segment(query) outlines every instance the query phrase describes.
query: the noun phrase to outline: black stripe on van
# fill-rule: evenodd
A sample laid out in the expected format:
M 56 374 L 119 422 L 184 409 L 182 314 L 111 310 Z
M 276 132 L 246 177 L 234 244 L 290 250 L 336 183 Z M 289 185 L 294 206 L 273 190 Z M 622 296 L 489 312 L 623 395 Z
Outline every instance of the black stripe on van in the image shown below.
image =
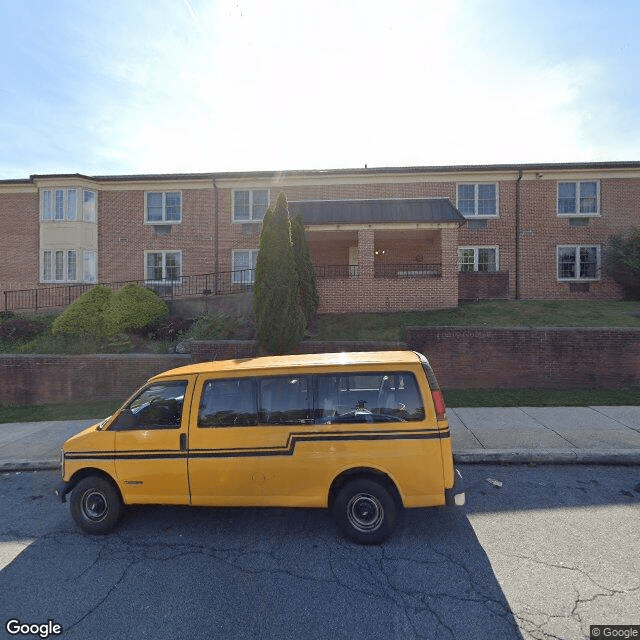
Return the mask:
M 287 443 L 282 446 L 255 448 L 221 449 L 192 449 L 188 451 L 168 450 L 161 450 L 106 452 L 102 451 L 70 452 L 65 453 L 65 458 L 69 460 L 85 460 L 89 459 L 100 460 L 159 459 L 206 458 L 256 457 L 265 456 L 293 456 L 297 442 L 340 442 L 395 440 L 420 440 L 450 438 L 449 430 L 444 431 L 428 430 L 401 432 L 395 431 L 365 432 L 361 431 L 328 433 L 324 432 L 290 434 Z

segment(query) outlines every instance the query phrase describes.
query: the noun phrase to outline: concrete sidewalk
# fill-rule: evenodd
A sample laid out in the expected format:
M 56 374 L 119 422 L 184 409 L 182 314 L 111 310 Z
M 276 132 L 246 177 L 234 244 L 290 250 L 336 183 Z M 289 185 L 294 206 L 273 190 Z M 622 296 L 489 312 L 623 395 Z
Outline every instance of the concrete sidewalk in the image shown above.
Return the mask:
M 640 406 L 606 406 L 579 408 L 469 408 L 447 409 L 453 440 L 454 455 L 457 463 L 622 464 L 640 464 Z M 98 421 L 95 420 L 75 420 L 0 424 L 0 471 L 11 471 L 59 468 L 61 444 L 69 437 Z

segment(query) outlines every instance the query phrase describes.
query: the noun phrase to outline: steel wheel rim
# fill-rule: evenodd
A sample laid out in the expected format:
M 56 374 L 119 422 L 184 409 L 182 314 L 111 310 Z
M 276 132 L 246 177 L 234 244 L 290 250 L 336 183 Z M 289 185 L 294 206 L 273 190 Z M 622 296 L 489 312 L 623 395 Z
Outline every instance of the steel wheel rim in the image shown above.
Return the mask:
M 369 493 L 363 493 L 355 494 L 349 501 L 347 507 L 347 517 L 350 525 L 355 529 L 361 532 L 371 532 L 377 530 L 381 525 L 384 519 L 384 509 L 382 504 L 377 497 Z
M 109 511 L 107 498 L 103 493 L 95 489 L 90 489 L 83 494 L 81 503 L 82 507 L 82 511 L 86 518 L 93 522 L 99 522 L 105 519 Z

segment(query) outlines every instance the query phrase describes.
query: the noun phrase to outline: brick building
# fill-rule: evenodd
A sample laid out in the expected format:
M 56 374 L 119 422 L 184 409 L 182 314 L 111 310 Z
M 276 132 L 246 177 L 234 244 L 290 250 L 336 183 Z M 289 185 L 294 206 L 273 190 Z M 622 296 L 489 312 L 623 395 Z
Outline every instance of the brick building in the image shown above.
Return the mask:
M 114 176 L 36 175 L 26 179 L 0 181 L 0 218 L 4 235 L 0 274 L 0 290 L 5 291 L 5 308 L 19 308 L 26 291 L 39 290 L 41 297 L 52 287 L 71 300 L 85 284 L 142 281 L 173 295 L 213 293 L 252 283 L 263 214 L 283 190 L 287 195 L 292 215 L 302 214 L 317 275 L 323 312 L 445 308 L 456 306 L 459 299 L 492 298 L 531 299 L 578 298 L 617 299 L 622 292 L 601 270 L 602 256 L 610 235 L 640 225 L 640 162 L 351 169 L 343 170 Z

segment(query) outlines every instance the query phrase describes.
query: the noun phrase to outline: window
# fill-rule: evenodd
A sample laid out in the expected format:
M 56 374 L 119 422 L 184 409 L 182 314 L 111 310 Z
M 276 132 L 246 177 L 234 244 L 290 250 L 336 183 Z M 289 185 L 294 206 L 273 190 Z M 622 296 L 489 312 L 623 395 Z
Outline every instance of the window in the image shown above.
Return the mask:
M 600 246 L 591 246 L 577 245 L 575 246 L 557 246 L 557 276 L 558 280 L 595 280 L 599 279 L 600 269 Z
M 250 284 L 255 282 L 255 272 L 258 250 L 255 250 L 238 250 L 232 252 L 232 258 L 233 284 Z
M 390 373 L 372 372 L 368 373 L 317 375 L 316 421 L 323 423 L 342 424 L 417 421 L 423 420 L 425 416 L 424 406 L 413 374 L 405 372 Z
M 458 184 L 457 189 L 457 207 L 462 214 L 466 217 L 472 216 L 485 217 L 497 217 L 498 213 L 498 207 L 497 184 Z
M 278 424 L 287 425 L 313 423 L 311 412 L 312 401 L 308 376 L 279 376 L 277 377 L 268 377 L 259 379 L 259 391 L 260 405 L 259 420 L 261 424 Z
M 45 250 L 42 255 L 41 282 L 78 282 L 77 250 Z
M 123 409 L 111 428 L 117 430 L 179 429 L 181 425 L 185 391 L 187 386 L 187 381 L 167 381 L 169 382 L 154 383 L 144 389 Z
M 599 181 L 577 181 L 575 182 L 558 182 L 558 190 L 557 211 L 558 215 L 599 215 Z
M 61 189 L 44 189 L 41 193 L 41 220 L 66 221 L 76 221 L 78 213 L 78 198 L 79 190 L 75 188 L 69 188 Z M 87 192 L 93 194 L 95 198 L 95 192 Z
M 254 380 L 250 378 L 243 378 L 239 379 L 227 379 L 211 380 L 204 383 L 199 410 L 198 427 L 248 426 L 257 424 L 257 412 Z
M 181 274 L 182 253 L 179 251 L 162 251 L 158 252 L 145 252 L 145 281 L 176 281 L 180 280 L 182 273 Z
M 145 222 L 155 224 L 172 224 L 181 222 L 181 216 L 182 196 L 181 192 L 146 192 L 146 213 Z
M 420 421 L 425 419 L 424 407 L 414 374 L 407 372 L 365 372 L 356 374 L 294 375 L 209 380 L 204 383 L 199 408 L 198 426 L 203 428 L 262 425 L 346 424 Z
M 96 222 L 96 192 L 84 189 L 83 192 L 82 217 L 83 221 L 88 222 Z
M 458 252 L 458 259 L 459 271 L 464 272 L 497 272 L 499 267 L 498 258 L 499 251 L 498 247 L 459 247 Z
M 89 283 L 93 283 L 97 282 L 97 255 L 95 251 L 91 251 L 85 250 L 84 252 L 83 261 L 84 265 L 83 272 L 83 281 Z
M 233 191 L 233 222 L 242 222 L 261 221 L 267 211 L 269 199 L 269 190 L 246 190 L 242 191 Z

